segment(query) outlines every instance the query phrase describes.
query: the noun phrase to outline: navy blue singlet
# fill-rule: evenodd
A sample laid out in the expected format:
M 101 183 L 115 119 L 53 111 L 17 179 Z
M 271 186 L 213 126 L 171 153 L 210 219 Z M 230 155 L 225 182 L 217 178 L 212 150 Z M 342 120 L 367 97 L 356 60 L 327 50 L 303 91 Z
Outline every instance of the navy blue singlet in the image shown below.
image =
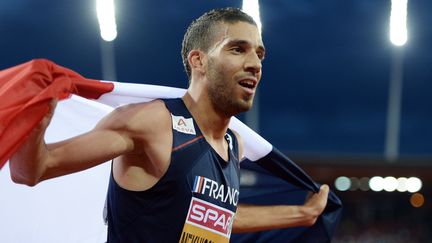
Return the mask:
M 115 181 L 111 175 L 108 192 L 108 242 L 137 243 L 148 242 L 152 243 L 189 242 L 229 242 L 232 224 L 236 210 L 239 197 L 239 176 L 238 145 L 234 134 L 229 129 L 226 136 L 229 146 L 229 161 L 224 161 L 206 141 L 194 120 L 181 99 L 163 100 L 171 115 L 172 120 L 173 142 L 170 165 L 165 175 L 150 189 L 139 192 L 131 191 L 121 188 Z

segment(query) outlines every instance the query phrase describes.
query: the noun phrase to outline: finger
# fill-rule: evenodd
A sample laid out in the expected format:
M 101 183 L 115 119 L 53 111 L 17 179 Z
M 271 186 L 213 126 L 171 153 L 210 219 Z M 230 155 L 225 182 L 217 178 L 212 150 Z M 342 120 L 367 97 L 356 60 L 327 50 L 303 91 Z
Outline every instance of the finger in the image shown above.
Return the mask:
M 53 116 L 55 108 L 56 108 L 58 101 L 59 100 L 55 98 L 51 100 L 49 104 L 49 110 L 47 116 L 48 114 L 51 118 Z
M 54 114 L 55 109 L 57 105 L 58 101 L 57 99 L 52 99 L 49 104 L 49 109 L 47 113 L 42 120 L 38 128 L 43 130 L 47 128 L 51 121 Z
M 320 190 L 320 194 L 321 192 L 324 193 L 328 194 L 329 192 L 329 186 L 325 184 L 323 184 L 322 186 L 321 184 Z
M 316 192 L 311 191 L 307 192 L 305 199 L 305 201 L 306 201 L 310 200 L 313 196 L 318 197 L 319 195 L 328 194 L 329 189 L 328 185 L 324 184 L 322 185 L 321 185 L 319 190 L 320 191 Z
M 321 197 L 321 202 L 323 205 L 323 209 L 327 203 L 329 192 L 329 186 L 324 184 L 320 188 L 319 196 Z

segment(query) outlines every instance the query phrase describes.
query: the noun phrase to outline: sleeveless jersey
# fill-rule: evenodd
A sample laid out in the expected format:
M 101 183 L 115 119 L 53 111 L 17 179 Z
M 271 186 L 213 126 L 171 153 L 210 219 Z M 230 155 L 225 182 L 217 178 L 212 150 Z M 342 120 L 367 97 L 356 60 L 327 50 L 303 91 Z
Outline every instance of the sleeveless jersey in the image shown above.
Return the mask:
M 229 145 L 229 160 L 225 161 L 221 158 L 205 139 L 190 113 L 187 109 L 182 99 L 169 99 L 163 101 L 171 114 L 172 121 L 173 143 L 170 164 L 165 174 L 154 186 L 147 190 L 138 192 L 130 191 L 120 187 L 115 181 L 112 174 L 110 179 L 107 199 L 108 219 L 108 242 L 125 242 L 129 243 L 142 242 L 158 243 L 171 242 L 229 242 L 230 235 L 239 197 L 239 173 L 238 146 L 236 138 L 232 131 L 228 130 L 225 137 Z

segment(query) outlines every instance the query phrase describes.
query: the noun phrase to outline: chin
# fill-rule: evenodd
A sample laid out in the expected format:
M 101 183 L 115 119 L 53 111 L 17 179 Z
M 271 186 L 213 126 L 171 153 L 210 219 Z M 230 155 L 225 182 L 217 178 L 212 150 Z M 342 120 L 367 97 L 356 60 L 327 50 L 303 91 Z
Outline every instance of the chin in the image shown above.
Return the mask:
M 252 100 L 248 101 L 244 101 L 239 104 L 238 107 L 239 112 L 238 113 L 246 112 L 250 110 L 252 108 L 252 104 L 253 104 Z

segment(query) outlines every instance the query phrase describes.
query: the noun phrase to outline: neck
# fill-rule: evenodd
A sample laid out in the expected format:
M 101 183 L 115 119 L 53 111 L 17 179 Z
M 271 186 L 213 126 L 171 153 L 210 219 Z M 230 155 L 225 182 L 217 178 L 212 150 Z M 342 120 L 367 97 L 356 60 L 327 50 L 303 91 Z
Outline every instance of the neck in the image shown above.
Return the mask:
M 212 140 L 216 140 L 223 139 L 226 133 L 231 117 L 227 117 L 226 115 L 218 113 L 213 106 L 205 92 L 201 89 L 198 89 L 202 92 L 197 92 L 191 86 L 183 97 L 183 100 L 190 113 L 191 113 L 199 127 L 201 131 L 205 137 Z

